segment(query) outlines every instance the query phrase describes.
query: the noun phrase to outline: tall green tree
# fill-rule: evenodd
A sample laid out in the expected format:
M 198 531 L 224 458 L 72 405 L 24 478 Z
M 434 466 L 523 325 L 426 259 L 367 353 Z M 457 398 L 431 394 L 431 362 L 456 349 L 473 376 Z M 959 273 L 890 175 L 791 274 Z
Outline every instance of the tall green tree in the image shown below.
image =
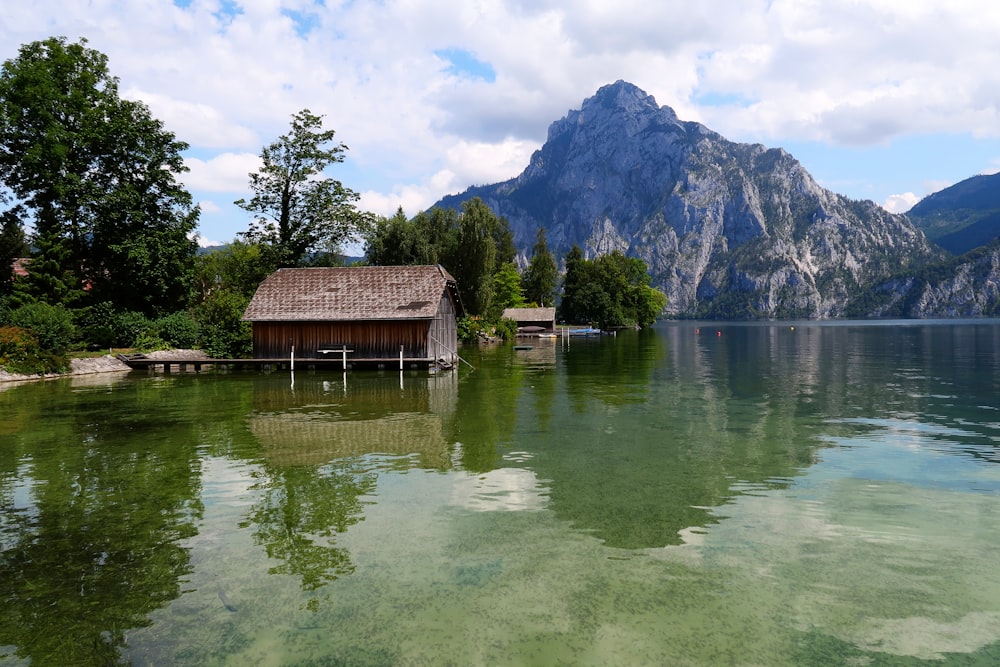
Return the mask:
M 495 321 L 501 318 L 504 310 L 508 308 L 518 308 L 525 305 L 521 276 L 519 275 L 516 265 L 512 262 L 507 262 L 501 266 L 499 270 L 493 274 L 493 295 L 489 317 Z
M 566 270 L 563 279 L 562 296 L 559 308 L 559 317 L 567 323 L 575 324 L 587 321 L 587 310 L 581 302 L 583 290 L 588 282 L 589 274 L 588 270 L 589 266 L 586 262 L 582 250 L 579 246 L 574 245 L 567 254 L 565 261 Z
M 366 256 L 369 264 L 388 266 L 441 264 L 456 256 L 460 226 L 458 214 L 452 209 L 435 208 L 421 213 L 409 220 L 401 208 L 391 217 L 379 220 L 369 231 L 366 237 Z
M 9 209 L 0 214 L 0 296 L 8 294 L 13 287 L 13 263 L 15 259 L 27 256 L 29 248 L 26 241 L 26 237 L 16 209 Z
M 586 260 L 578 246 L 574 246 L 567 256 L 566 263 L 567 269 L 563 287 L 563 298 L 560 306 L 562 318 L 568 322 L 595 322 L 603 328 L 630 326 L 646 327 L 654 322 L 667 303 L 666 295 L 652 287 L 646 264 L 640 258 L 628 257 L 617 250 L 592 260 Z
M 466 311 L 471 314 L 491 317 L 504 307 L 500 304 L 514 298 L 513 292 L 521 293 L 520 284 L 508 289 L 511 274 L 520 281 L 513 263 L 516 252 L 508 221 L 498 216 L 478 197 L 463 203 L 461 213 L 451 209 L 436 208 L 419 214 L 409 221 L 401 209 L 391 218 L 381 220 L 368 231 L 366 250 L 368 262 L 373 265 L 407 265 L 440 264 L 454 276 L 458 284 Z M 503 294 L 496 300 L 498 287 Z
M 444 266 L 449 269 L 455 278 L 461 291 L 463 302 L 469 312 L 473 314 L 485 315 L 489 312 L 493 295 L 493 275 L 497 269 L 497 255 L 496 234 L 497 218 L 481 199 L 475 198 L 464 203 L 460 220 L 459 240 L 453 257 L 444 258 Z
M 291 131 L 262 149 L 260 170 L 249 175 L 252 198 L 236 200 L 236 204 L 256 217 L 243 235 L 248 242 L 262 244 L 272 253 L 277 266 L 297 266 L 302 264 L 312 252 L 334 248 L 362 236 L 373 221 L 373 217 L 356 209 L 358 194 L 324 173 L 330 165 L 343 162 L 347 146 L 342 143 L 334 143 L 335 131 L 322 129 L 322 117 L 304 109 L 292 116 Z
M 12 300 L 15 305 L 25 305 L 38 302 L 64 306 L 80 302 L 86 294 L 76 274 L 68 268 L 72 263 L 67 241 L 51 234 L 37 237 L 36 243 L 37 247 L 28 268 L 28 275 L 17 280 L 13 285 Z
M 45 262 L 32 261 L 32 273 L 55 270 L 53 287 L 70 275 L 69 293 L 77 294 L 77 288 L 88 287 L 85 300 L 111 300 L 122 308 L 137 308 L 149 312 L 176 310 L 188 295 L 195 244 L 189 238 L 197 223 L 198 211 L 176 178 L 185 169 L 180 153 L 188 147 L 164 128 L 142 103 L 119 98 L 118 80 L 109 73 L 106 55 L 87 47 L 86 40 L 71 44 L 61 37 L 24 44 L 17 57 L 5 62 L 0 70 L 0 180 L 35 231 L 34 246 L 50 248 Z M 65 295 L 38 293 L 39 299 L 60 302 Z
M 252 297 L 260 284 L 276 267 L 268 263 L 265 254 L 260 245 L 248 244 L 239 240 L 235 240 L 223 248 L 215 249 L 199 255 L 196 260 L 195 283 L 195 298 L 197 303 L 201 303 L 218 291 L 230 291 L 248 298 Z
M 197 244 L 192 238 L 200 214 L 191 196 L 177 180 L 178 175 L 187 171 L 181 153 L 188 148 L 140 103 L 121 99 L 117 114 L 108 119 L 106 128 L 111 138 L 101 158 L 109 186 L 95 203 L 96 217 L 91 236 L 87 280 L 97 301 L 111 301 L 121 310 L 134 310 L 157 316 L 174 311 L 185 305 L 192 288 Z
M 555 258 L 548 246 L 544 227 L 539 227 L 528 266 L 523 275 L 523 289 L 526 300 L 542 307 L 549 307 L 555 304 L 555 292 L 558 280 L 558 270 Z

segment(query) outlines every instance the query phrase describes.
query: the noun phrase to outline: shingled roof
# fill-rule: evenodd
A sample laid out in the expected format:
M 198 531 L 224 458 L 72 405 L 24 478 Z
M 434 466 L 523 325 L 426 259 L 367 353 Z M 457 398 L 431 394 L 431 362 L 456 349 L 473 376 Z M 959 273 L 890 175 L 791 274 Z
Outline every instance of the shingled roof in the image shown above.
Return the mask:
M 241 319 L 248 321 L 329 321 L 431 319 L 436 315 L 442 294 L 446 289 L 450 291 L 460 315 L 462 310 L 455 279 L 441 266 L 375 266 L 371 267 L 351 267 L 285 268 L 277 270 L 261 283 Z
M 519 322 L 528 321 L 554 321 L 556 312 L 555 307 L 537 307 L 533 308 L 508 308 L 503 311 L 502 317 L 512 319 Z

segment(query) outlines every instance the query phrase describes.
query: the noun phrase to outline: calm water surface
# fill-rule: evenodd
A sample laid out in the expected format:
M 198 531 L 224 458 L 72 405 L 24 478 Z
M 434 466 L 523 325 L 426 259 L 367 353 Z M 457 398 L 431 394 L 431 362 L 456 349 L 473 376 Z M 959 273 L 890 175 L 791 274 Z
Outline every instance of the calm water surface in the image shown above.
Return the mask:
M 952 323 L 724 325 L 684 323 L 591 340 L 535 341 L 528 352 L 505 346 L 462 351 L 475 368 L 434 376 L 416 372 L 350 373 L 115 374 L 0 387 L 0 665 L 634 665 L 994 665 L 1000 662 L 1000 323 Z

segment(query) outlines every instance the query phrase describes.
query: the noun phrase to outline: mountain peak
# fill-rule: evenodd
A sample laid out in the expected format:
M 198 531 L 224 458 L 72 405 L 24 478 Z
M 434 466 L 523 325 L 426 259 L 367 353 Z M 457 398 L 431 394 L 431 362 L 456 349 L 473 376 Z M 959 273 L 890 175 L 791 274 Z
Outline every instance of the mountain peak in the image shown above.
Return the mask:
M 627 111 L 660 110 L 653 96 L 652 96 L 633 84 L 623 80 L 619 80 L 614 83 L 603 86 L 590 98 L 584 101 L 582 110 L 586 111 L 588 106 L 597 105 L 607 108 L 620 108 Z
M 637 86 L 623 80 L 619 80 L 614 83 L 603 86 L 591 97 L 585 99 L 579 110 L 572 110 L 562 119 L 553 123 L 549 128 L 548 137 L 549 142 L 569 131 L 573 131 L 581 125 L 594 125 L 606 127 L 619 125 L 621 118 L 627 119 L 625 123 L 633 132 L 638 131 L 652 123 L 665 126 L 675 126 L 680 128 L 681 124 L 674 111 L 668 106 L 659 106 L 654 97 L 648 94 Z
M 518 247 L 530 248 L 539 227 L 545 228 L 551 251 L 560 256 L 577 244 L 588 258 L 617 250 L 645 261 L 655 286 L 668 294 L 667 313 L 688 317 L 833 317 L 847 313 L 847 297 L 907 266 L 931 259 L 935 252 L 904 216 L 892 216 L 870 202 L 854 202 L 819 187 L 805 169 L 785 151 L 730 141 L 698 123 L 679 120 L 674 112 L 633 84 L 621 80 L 605 86 L 549 128 L 548 138 L 521 174 L 505 183 L 479 187 L 441 202 L 454 209 L 471 196 L 480 196 L 494 212 L 506 218 Z

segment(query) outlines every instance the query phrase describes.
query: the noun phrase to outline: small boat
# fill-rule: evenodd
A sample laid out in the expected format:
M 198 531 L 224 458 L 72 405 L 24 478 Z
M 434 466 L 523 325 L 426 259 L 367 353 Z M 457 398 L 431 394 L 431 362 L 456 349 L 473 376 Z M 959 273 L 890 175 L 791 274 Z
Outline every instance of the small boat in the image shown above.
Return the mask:
M 582 336 L 599 335 L 602 333 L 600 329 L 587 327 L 589 328 L 573 329 L 569 329 L 569 335 L 574 336 Z
M 517 351 L 533 350 L 533 346 L 527 345 L 526 345 L 515 345 L 513 349 Z

